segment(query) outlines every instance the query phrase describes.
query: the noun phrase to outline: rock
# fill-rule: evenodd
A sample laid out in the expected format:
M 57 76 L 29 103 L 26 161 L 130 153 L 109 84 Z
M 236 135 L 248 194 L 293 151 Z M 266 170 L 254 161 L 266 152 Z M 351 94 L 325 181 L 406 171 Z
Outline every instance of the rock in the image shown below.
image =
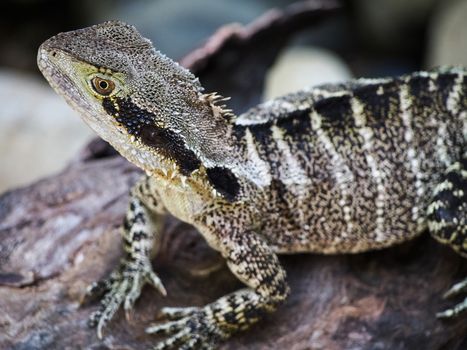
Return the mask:
M 264 99 L 266 100 L 284 95 L 291 92 L 297 91 L 307 86 L 315 86 L 320 84 L 342 82 L 352 78 L 352 74 L 344 62 L 336 55 L 329 51 L 323 49 L 307 47 L 292 47 L 282 52 L 277 61 L 268 73 L 265 88 Z
M 0 192 L 10 188 L 25 184 L 61 170 L 76 152 L 81 149 L 92 133 L 74 112 L 70 108 L 44 81 L 40 82 L 37 78 L 14 71 L 8 70 L 0 70 L 0 99 L 1 103 L 0 114 L 0 157 L 2 161 L 2 170 L 0 174 Z
M 94 303 L 79 306 L 86 285 L 108 274 L 116 265 L 122 253 L 119 229 L 128 201 L 128 190 L 141 173 L 119 155 L 76 162 L 61 173 L 24 188 L 9 192 L 0 197 L 0 348 L 16 350 L 95 349 L 147 349 L 160 338 L 144 334 L 144 328 L 156 319 L 158 311 L 163 306 L 201 306 L 241 287 L 241 283 L 233 276 L 217 253 L 212 250 L 194 228 L 169 217 L 164 226 L 160 251 L 153 264 L 168 291 L 168 297 L 161 297 L 153 288 L 145 287 L 128 321 L 120 309 L 104 332 L 104 340 L 98 340 L 95 330 L 87 327 L 87 318 L 98 306 Z M 467 329 L 466 316 L 447 322 L 438 321 L 433 314 L 452 304 L 453 300 L 443 301 L 440 294 L 467 272 L 464 259 L 426 235 L 409 243 L 382 251 L 354 255 L 324 256 L 308 254 L 281 257 L 292 292 L 286 303 L 249 331 L 239 334 L 222 346 L 223 350 L 270 349 L 443 349 L 458 350 L 465 349 Z
M 428 68 L 443 65 L 460 65 L 467 66 L 467 41 L 466 37 L 467 33 L 467 1 L 445 1 L 434 14 L 434 17 L 429 31 L 428 42 L 429 44 L 426 62 Z

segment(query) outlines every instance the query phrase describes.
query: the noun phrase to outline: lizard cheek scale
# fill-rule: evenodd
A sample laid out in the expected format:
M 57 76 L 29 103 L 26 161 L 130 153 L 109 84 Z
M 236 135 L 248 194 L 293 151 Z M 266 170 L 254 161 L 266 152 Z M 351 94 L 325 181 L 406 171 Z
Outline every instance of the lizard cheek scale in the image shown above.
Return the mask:
M 167 339 L 155 344 L 154 349 L 211 349 L 259 321 L 266 314 L 277 310 L 291 292 L 277 254 L 313 252 L 322 254 L 355 253 L 384 248 L 412 239 L 428 229 L 433 237 L 467 257 L 467 70 L 461 67 L 447 67 L 390 78 L 353 80 L 345 83 L 308 88 L 261 104 L 238 116 L 221 103 L 226 99 L 215 93 L 205 93 L 197 78 L 157 50 L 131 26 L 117 20 L 54 36 L 43 43 L 38 53 L 38 65 L 51 86 L 79 113 L 85 122 L 129 160 L 147 173 L 131 190 L 129 206 L 122 227 L 124 255 L 120 264 L 108 277 L 91 285 L 85 293 L 86 297 L 103 294 L 100 307 L 90 318 L 90 325 L 96 327 L 99 337 L 120 306 L 128 315 L 146 283 L 164 295 L 168 292 L 152 266 L 151 258 L 161 241 L 160 221 L 168 213 L 194 226 L 212 247 L 221 253 L 231 271 L 246 287 L 203 306 L 172 307 L 161 309 L 167 321 L 146 327 L 148 333 L 164 335 Z M 467 299 L 436 315 L 441 318 L 454 317 L 467 309 Z M 444 296 L 450 297 L 467 291 L 467 279 L 454 285 Z

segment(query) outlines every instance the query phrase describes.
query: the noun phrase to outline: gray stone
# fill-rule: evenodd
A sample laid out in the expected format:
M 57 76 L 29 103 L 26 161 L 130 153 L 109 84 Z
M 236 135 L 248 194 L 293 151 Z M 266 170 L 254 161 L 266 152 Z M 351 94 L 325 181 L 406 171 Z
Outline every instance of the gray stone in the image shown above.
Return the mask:
M 0 157 L 1 161 L 0 182 L 0 192 L 21 185 L 26 184 L 43 176 L 52 174 L 63 168 L 70 157 L 78 151 L 92 135 L 90 130 L 59 96 L 55 94 L 46 81 L 40 82 L 38 78 L 22 74 L 18 71 L 6 70 L 0 70 Z
M 292 47 L 287 49 L 279 56 L 278 60 L 269 72 L 266 81 L 266 85 L 264 95 L 265 100 L 281 96 L 291 92 L 297 91 L 307 86 L 315 86 L 320 84 L 342 82 L 352 78 L 352 74 L 344 61 L 330 51 L 324 49 L 309 47 Z
M 464 0 L 460 1 L 445 1 L 444 6 L 439 9 L 436 13 L 431 26 L 429 36 L 429 45 L 427 59 L 427 66 L 432 67 L 442 65 L 467 65 L 467 1 Z

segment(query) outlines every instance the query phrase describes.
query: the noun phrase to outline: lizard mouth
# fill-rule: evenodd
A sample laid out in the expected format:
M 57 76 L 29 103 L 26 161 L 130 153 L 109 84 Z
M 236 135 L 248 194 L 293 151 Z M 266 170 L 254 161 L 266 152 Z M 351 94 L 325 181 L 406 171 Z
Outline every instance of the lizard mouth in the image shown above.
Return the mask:
M 38 51 L 37 62 L 40 71 L 54 90 L 65 99 L 68 104 L 75 110 L 79 112 L 81 119 L 102 138 L 112 144 L 120 153 L 145 170 L 167 169 L 163 174 L 169 174 L 173 179 L 177 174 L 177 170 L 173 162 L 156 152 L 148 146 L 133 147 L 134 141 L 128 136 L 123 138 L 127 133 L 116 127 L 118 123 L 112 118 L 105 118 L 103 113 L 99 113 L 95 110 L 102 107 L 91 102 L 81 88 L 77 85 L 80 79 L 73 70 L 70 63 L 73 58 L 64 50 L 59 49 L 52 46 L 46 41 L 40 47 Z M 128 149 L 133 149 L 130 155 Z
M 57 62 L 60 56 L 66 55 L 66 53 L 60 50 L 48 47 L 46 43 L 42 44 L 38 51 L 37 63 L 41 72 L 52 87 L 56 92 L 64 96 L 64 97 L 72 106 L 81 110 L 85 111 L 89 108 L 89 104 L 79 89 L 73 81 L 72 77 L 64 71 L 64 70 Z

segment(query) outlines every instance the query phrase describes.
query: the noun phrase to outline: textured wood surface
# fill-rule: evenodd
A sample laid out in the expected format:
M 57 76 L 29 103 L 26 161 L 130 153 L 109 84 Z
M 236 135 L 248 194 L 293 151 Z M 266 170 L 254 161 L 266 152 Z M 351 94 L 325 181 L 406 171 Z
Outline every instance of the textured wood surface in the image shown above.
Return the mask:
M 95 140 L 61 173 L 20 189 L 9 192 L 0 197 L 0 349 L 140 349 L 149 347 L 157 338 L 144 334 L 144 327 L 157 318 L 157 310 L 162 306 L 202 305 L 242 286 L 229 271 L 217 253 L 211 250 L 193 228 L 170 217 L 165 222 L 162 247 L 153 264 L 169 292 L 165 298 L 149 287 L 145 288 L 129 321 L 120 311 L 106 330 L 102 341 L 97 339 L 95 330 L 87 327 L 87 318 L 97 304 L 78 305 L 85 286 L 110 272 L 117 263 L 121 254 L 119 230 L 128 198 L 128 189 L 140 174 L 138 170 L 119 156 L 101 140 Z M 433 315 L 453 302 L 441 300 L 441 294 L 453 283 L 467 274 L 467 263 L 449 250 L 424 235 L 412 242 L 379 252 L 342 256 L 297 255 L 280 257 L 287 271 L 292 293 L 287 303 L 261 323 L 227 343 L 222 349 L 467 349 L 467 324 L 465 316 L 452 321 L 440 322 Z M 243 110 L 259 100 L 265 73 L 281 47 L 296 30 L 314 25 L 334 13 L 336 4 L 329 2 L 308 1 L 288 8 L 284 11 L 272 11 L 247 27 L 229 26 L 216 33 L 205 46 L 188 56 L 183 62 L 199 75 L 207 89 L 234 96 L 236 110 Z M 231 64 L 232 55 L 241 59 L 241 63 Z M 254 79 L 237 79 L 253 73 Z

